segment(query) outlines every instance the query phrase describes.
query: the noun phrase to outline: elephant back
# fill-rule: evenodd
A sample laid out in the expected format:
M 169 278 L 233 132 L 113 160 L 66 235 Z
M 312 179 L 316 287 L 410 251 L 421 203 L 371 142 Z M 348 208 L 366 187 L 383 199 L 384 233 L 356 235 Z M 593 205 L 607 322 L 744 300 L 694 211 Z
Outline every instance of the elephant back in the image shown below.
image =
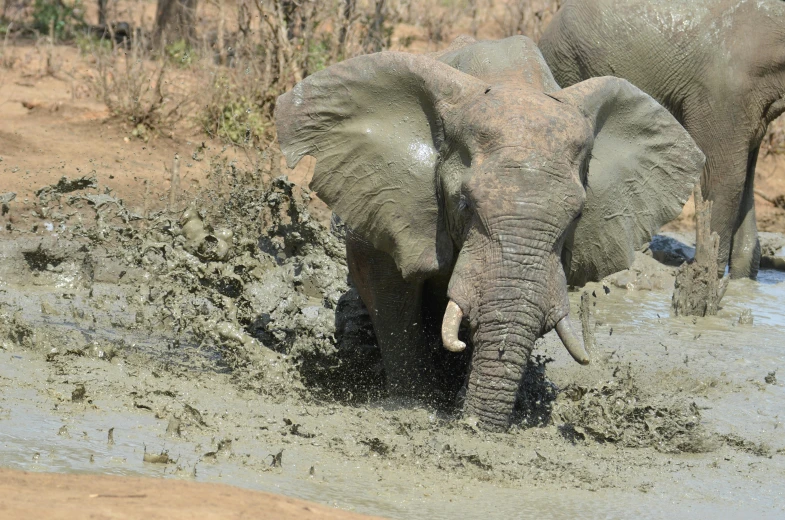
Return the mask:
M 460 36 L 444 51 L 430 55 L 434 58 L 460 71 L 490 83 L 511 80 L 547 93 L 554 92 L 560 89 L 539 49 L 531 39 L 518 35 L 499 40 L 478 41 L 468 36 Z

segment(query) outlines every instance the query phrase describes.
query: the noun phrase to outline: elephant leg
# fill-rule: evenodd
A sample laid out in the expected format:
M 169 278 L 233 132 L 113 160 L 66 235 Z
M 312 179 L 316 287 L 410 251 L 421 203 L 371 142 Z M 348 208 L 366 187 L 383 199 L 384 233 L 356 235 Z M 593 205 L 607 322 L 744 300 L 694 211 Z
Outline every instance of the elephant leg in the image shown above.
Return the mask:
M 719 235 L 720 241 L 718 255 L 718 275 L 723 276 L 729 263 L 734 235 L 741 221 L 740 215 L 746 184 L 748 165 L 748 145 L 717 140 L 711 141 L 712 135 L 702 131 L 695 139 L 708 158 L 701 181 L 704 199 L 713 201 L 711 216 L 711 230 Z M 717 124 L 717 133 L 728 125 Z
M 369 312 L 380 349 L 386 377 L 388 390 L 391 394 L 423 397 L 427 395 L 433 372 L 423 336 L 422 303 L 422 283 L 405 281 L 392 258 L 385 253 L 377 250 L 369 243 L 347 229 L 346 238 L 347 262 L 351 278 Z
M 756 221 L 754 201 L 754 179 L 759 147 L 755 147 L 749 155 L 746 179 L 740 207 L 738 222 L 732 239 L 730 262 L 730 278 L 757 278 L 761 254 Z

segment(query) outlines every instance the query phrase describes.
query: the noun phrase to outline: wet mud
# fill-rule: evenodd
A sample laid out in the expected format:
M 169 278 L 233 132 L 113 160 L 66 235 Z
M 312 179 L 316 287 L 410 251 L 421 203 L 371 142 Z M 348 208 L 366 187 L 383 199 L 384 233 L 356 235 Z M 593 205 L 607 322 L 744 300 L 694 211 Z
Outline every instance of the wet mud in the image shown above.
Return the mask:
M 281 493 L 355 511 L 394 518 L 509 517 L 536 514 L 552 518 L 653 518 L 670 517 L 777 518 L 785 516 L 785 454 L 782 326 L 785 322 L 785 274 L 764 268 L 758 281 L 732 281 L 716 317 L 671 317 L 670 303 L 676 269 L 695 252 L 688 235 L 661 234 L 638 255 L 632 268 L 569 294 L 577 316 L 581 294 L 587 292 L 595 340 L 591 366 L 575 365 L 552 333 L 538 341 L 525 375 L 513 426 L 507 433 L 487 433 L 461 418 L 454 409 L 392 399 L 385 394 L 383 370 L 366 310 L 349 284 L 339 222 L 325 228 L 307 211 L 311 193 L 281 177 L 273 179 L 216 162 L 207 188 L 178 210 L 136 213 L 92 178 L 66 179 L 37 191 L 38 201 L 24 225 L 5 221 L 0 242 L 0 466 L 26 470 L 156 476 L 221 483 Z M 762 239 L 765 255 L 779 259 L 785 240 L 780 234 Z M 4 195 L 3 204 L 19 203 Z

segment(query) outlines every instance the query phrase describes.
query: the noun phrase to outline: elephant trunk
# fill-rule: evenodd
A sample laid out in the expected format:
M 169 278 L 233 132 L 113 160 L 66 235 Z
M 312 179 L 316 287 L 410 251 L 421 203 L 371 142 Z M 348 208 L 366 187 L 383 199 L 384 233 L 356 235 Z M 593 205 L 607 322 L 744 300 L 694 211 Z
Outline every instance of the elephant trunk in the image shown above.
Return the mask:
M 531 306 L 512 304 L 505 311 L 490 303 L 479 310 L 476 324 L 473 335 L 474 350 L 464 406 L 464 411 L 468 414 L 476 417 L 482 427 L 492 430 L 503 430 L 508 427 L 525 367 L 541 329 L 544 315 L 536 306 Z
M 468 318 L 474 347 L 464 405 L 464 412 L 477 417 L 483 427 L 494 430 L 504 429 L 508 426 L 526 365 L 538 337 L 554 328 L 571 356 L 581 364 L 587 364 L 589 359 L 582 342 L 570 324 L 566 281 L 557 250 L 549 240 L 541 240 L 541 234 L 517 225 L 510 229 L 497 226 L 494 231 L 505 238 L 501 247 L 494 247 L 494 241 L 481 243 L 483 247 L 464 248 L 454 271 L 449 292 L 450 298 L 442 324 L 442 337 L 445 348 L 452 351 L 462 351 L 466 345 L 458 339 L 458 330 L 464 314 Z M 548 228 L 542 224 L 540 231 Z

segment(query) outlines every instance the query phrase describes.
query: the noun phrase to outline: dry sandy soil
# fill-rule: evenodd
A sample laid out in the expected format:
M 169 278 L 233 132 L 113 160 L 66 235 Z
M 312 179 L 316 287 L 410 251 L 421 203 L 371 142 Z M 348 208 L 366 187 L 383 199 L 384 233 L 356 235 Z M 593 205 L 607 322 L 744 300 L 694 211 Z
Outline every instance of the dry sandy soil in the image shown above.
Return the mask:
M 244 490 L 229 486 L 144 478 L 127 478 L 112 476 L 48 474 L 22 472 L 0 468 L 0 518 L 24 520 L 30 519 L 73 520 L 86 518 L 117 519 L 139 518 L 176 520 L 197 518 L 204 519 L 242 519 L 263 518 L 273 520 L 358 520 L 374 518 L 282 496 Z

